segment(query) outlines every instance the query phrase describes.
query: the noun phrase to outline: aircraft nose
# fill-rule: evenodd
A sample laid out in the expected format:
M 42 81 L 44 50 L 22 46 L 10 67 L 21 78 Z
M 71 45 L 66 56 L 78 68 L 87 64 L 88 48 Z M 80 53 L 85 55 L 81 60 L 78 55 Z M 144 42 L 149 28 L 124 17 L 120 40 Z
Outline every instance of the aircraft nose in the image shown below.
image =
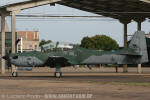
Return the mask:
M 9 56 L 3 56 L 2 58 L 6 60 L 10 59 L 7 57 Z

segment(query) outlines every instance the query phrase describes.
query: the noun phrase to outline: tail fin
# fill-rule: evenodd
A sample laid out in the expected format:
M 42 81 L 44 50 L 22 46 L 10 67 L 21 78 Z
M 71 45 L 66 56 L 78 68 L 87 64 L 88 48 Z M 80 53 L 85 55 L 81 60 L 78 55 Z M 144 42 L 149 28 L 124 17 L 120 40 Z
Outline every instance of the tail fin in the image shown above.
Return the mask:
M 147 47 L 145 33 L 144 31 L 138 31 L 136 32 L 135 32 L 134 36 L 133 36 L 129 45 L 129 48 L 134 49 L 136 53 L 138 53 L 140 55 L 139 62 L 140 63 L 148 62 L 148 58 Z

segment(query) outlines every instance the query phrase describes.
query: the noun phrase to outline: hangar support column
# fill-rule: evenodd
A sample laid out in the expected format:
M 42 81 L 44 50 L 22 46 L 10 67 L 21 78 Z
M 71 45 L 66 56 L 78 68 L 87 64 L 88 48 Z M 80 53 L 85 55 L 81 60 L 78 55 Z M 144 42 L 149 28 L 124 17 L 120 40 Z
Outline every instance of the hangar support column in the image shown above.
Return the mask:
M 127 24 L 129 23 L 126 22 L 122 24 L 124 24 L 124 47 L 127 48 L 128 37 L 127 36 Z M 123 72 L 126 73 L 128 72 L 128 67 L 126 63 L 124 66 L 123 64 Z
M 124 47 L 127 48 L 127 44 L 128 40 L 127 35 L 127 24 L 129 23 L 123 23 L 124 25 Z
M 141 31 L 141 23 L 143 22 L 140 21 L 136 22 L 138 23 L 137 28 L 138 31 Z
M 127 45 L 128 40 L 127 33 L 127 26 L 129 22 L 130 24 L 131 20 L 120 20 L 121 23 L 124 24 L 124 48 L 127 48 L 128 44 Z M 127 65 L 123 65 L 123 72 L 126 73 L 128 72 L 128 66 Z
M 1 57 L 5 56 L 5 19 L 6 15 L 7 14 L 3 13 L 1 15 Z M 5 60 L 3 59 L 1 59 L 1 74 L 5 74 Z
M 11 23 L 12 37 L 12 53 L 15 53 L 16 52 L 16 48 L 14 47 L 16 47 L 15 43 L 16 39 L 16 13 L 14 12 L 12 12 L 11 17 Z
M 134 20 L 138 23 L 137 26 L 137 30 L 140 31 L 141 31 L 141 23 L 146 19 L 144 18 L 135 18 Z M 137 72 L 140 74 L 141 72 L 142 74 L 142 65 L 140 64 L 138 64 Z
M 11 16 L 11 24 L 12 38 L 12 47 L 11 51 L 12 53 L 16 53 L 16 14 L 20 12 L 21 11 L 12 11 Z M 12 71 L 13 73 L 16 68 L 13 64 L 12 66 Z

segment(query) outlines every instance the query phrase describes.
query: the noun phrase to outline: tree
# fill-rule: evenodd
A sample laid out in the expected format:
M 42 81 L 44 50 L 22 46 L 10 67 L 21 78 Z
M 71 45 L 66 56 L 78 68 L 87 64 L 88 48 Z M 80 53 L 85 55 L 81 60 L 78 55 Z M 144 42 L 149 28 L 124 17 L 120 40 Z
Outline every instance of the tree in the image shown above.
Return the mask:
M 81 42 L 81 47 L 86 48 L 91 48 L 97 50 L 114 50 L 118 49 L 119 46 L 115 40 L 110 37 L 109 37 L 105 35 L 96 35 L 92 37 L 84 37 Z
M 53 42 L 51 40 L 47 40 L 47 41 L 43 39 L 42 39 L 39 44 L 39 46 L 40 46 Z
M 93 41 L 92 38 L 91 38 L 87 36 L 88 37 L 84 37 L 81 41 L 81 47 L 89 49 L 88 48 L 94 49 Z

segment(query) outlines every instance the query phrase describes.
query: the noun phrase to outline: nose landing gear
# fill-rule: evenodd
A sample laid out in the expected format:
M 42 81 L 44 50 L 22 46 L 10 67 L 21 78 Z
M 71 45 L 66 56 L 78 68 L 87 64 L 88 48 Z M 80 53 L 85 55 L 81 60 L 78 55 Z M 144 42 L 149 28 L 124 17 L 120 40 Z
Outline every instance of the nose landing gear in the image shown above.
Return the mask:
M 15 77 L 17 77 L 18 76 L 18 72 L 12 72 L 12 76 Z
M 16 67 L 13 73 L 12 71 L 12 76 L 15 77 L 19 76 L 18 75 L 17 69 Z

